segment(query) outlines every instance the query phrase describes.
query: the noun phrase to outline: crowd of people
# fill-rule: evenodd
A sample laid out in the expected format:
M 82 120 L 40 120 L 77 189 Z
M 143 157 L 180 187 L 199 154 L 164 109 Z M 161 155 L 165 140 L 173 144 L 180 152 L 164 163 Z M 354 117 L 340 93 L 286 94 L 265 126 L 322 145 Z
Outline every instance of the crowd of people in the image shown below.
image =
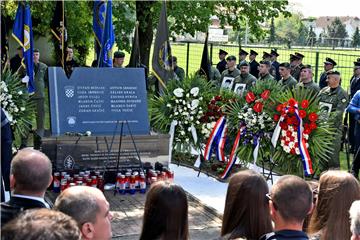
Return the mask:
M 303 64 L 304 55 L 298 52 L 289 55 L 289 62 L 278 63 L 277 58 L 279 54 L 275 48 L 269 52 L 263 52 L 262 60 L 258 63 L 256 60 L 258 53 L 252 49 L 249 53 L 242 49 L 239 52 L 239 62 L 237 65 L 237 59 L 234 55 L 226 56 L 229 54 L 224 50 L 220 49 L 219 54 L 219 62 L 217 65 L 217 71 L 221 73 L 220 78 L 216 79 L 211 79 L 216 85 L 222 88 L 227 88 L 231 91 L 238 92 L 238 89 L 235 89 L 238 84 L 244 84 L 247 90 L 258 81 L 273 80 L 282 85 L 284 89 L 293 89 L 304 88 L 309 90 L 318 100 L 321 107 L 326 106 L 329 114 L 334 113 L 333 127 L 336 132 L 333 144 L 333 151 L 326 166 L 320 166 L 322 171 L 331 168 L 340 169 L 340 163 L 339 156 L 343 135 L 343 127 L 348 125 L 348 136 L 350 147 L 350 153 L 354 153 L 354 160 L 352 166 L 352 172 L 357 179 L 360 167 L 360 99 L 360 57 L 354 61 L 353 77 L 350 80 L 350 95 L 341 87 L 341 73 L 335 69 L 337 62 L 327 56 L 324 62 L 324 70 L 321 74 L 317 84 L 314 78 L 313 69 L 311 65 Z M 344 120 L 344 112 L 346 112 L 346 116 Z M 249 62 L 246 61 L 247 55 Z
M 227 192 L 220 236 L 216 236 L 212 239 L 248 239 L 275 240 L 296 239 L 327 240 L 360 239 L 360 184 L 352 174 L 337 170 L 329 170 L 322 173 L 319 181 L 308 181 L 293 175 L 287 175 L 280 177 L 270 190 L 264 177 L 253 170 L 244 170 L 236 173 L 230 179 Z M 1 203 L 1 239 L 7 240 L 40 239 L 54 240 L 67 239 L 71 240 L 88 239 L 95 239 L 104 240 L 113 238 L 111 226 L 112 214 L 109 203 L 102 192 L 96 188 L 85 186 L 76 186 L 68 188 L 59 195 L 53 204 L 45 197 L 45 193 L 52 180 L 52 165 L 47 156 L 37 150 L 26 148 L 19 151 L 11 163 L 11 175 L 10 180 L 12 193 L 9 201 Z M 188 202 L 186 193 L 181 186 L 167 182 L 161 181 L 152 185 L 146 197 L 143 216 L 143 224 L 139 239 L 143 240 L 164 239 L 189 239 L 189 231 Z

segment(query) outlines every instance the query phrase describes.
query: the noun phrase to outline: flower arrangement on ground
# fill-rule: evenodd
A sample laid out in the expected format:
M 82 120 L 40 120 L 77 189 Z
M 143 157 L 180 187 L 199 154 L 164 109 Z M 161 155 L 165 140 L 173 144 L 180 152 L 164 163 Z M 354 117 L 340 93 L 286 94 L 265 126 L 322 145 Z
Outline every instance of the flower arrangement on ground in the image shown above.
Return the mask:
M 34 104 L 29 100 L 30 96 L 27 92 L 27 88 L 21 81 L 17 74 L 13 74 L 9 71 L 5 71 L 1 76 L 0 89 L 0 97 L 1 107 L 4 111 L 11 125 L 17 140 L 24 136 L 29 132 L 31 126 L 32 118 L 32 114 L 34 110 Z
M 181 81 L 173 80 L 168 83 L 163 95 L 159 97 L 150 98 L 150 110 L 152 125 L 155 129 L 161 132 L 168 133 L 172 126 L 174 129 L 174 135 L 173 144 L 175 149 L 178 150 L 183 147 L 188 150 L 190 146 L 196 146 L 205 138 L 202 129 L 203 123 L 199 122 L 207 109 L 207 104 L 210 100 L 215 90 L 212 85 L 201 77 L 192 76 Z
M 276 106 L 276 113 L 272 116 L 277 123 L 277 127 L 274 132 L 273 143 L 276 147 L 274 158 L 281 170 L 286 173 L 299 174 L 311 175 L 315 173 L 318 168 L 318 164 L 327 161 L 328 156 L 331 151 L 331 143 L 334 138 L 334 132 L 327 121 L 321 117 L 320 112 L 319 104 L 315 96 L 305 89 L 301 88 L 287 91 L 282 94 L 279 99 L 282 102 Z

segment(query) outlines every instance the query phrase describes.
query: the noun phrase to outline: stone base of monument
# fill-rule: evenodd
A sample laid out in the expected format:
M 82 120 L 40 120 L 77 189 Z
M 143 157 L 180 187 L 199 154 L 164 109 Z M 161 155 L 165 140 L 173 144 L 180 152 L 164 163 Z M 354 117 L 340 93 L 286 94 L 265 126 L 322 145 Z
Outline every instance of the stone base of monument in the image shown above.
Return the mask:
M 142 163 L 149 162 L 154 166 L 157 161 L 166 167 L 168 166 L 169 142 L 169 135 L 158 134 L 160 135 L 133 135 L 135 146 L 130 136 L 123 136 L 120 145 L 120 136 L 118 135 L 113 138 L 112 136 L 70 136 L 52 137 L 42 138 L 42 151 L 52 160 L 54 171 L 64 171 L 73 172 L 87 170 L 107 172 L 108 178 L 113 178 L 118 170 L 123 171 L 130 169 L 136 170 L 140 168 L 140 159 Z

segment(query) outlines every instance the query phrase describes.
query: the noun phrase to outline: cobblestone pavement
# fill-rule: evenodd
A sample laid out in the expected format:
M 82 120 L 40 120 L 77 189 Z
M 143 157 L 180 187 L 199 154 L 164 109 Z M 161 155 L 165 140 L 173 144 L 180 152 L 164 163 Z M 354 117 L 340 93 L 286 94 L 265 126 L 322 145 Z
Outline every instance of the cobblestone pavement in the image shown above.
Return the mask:
M 142 223 L 142 219 L 144 208 L 146 195 L 138 193 L 134 195 L 118 195 L 114 196 L 112 191 L 106 191 L 105 195 L 110 204 L 110 208 L 113 214 L 112 228 L 113 234 L 113 239 L 122 239 L 126 240 L 139 239 L 139 235 L 141 231 Z M 222 222 L 219 215 L 212 209 L 204 205 L 192 196 L 188 195 L 189 211 L 189 219 L 190 239 L 203 239 L 210 240 L 219 236 Z

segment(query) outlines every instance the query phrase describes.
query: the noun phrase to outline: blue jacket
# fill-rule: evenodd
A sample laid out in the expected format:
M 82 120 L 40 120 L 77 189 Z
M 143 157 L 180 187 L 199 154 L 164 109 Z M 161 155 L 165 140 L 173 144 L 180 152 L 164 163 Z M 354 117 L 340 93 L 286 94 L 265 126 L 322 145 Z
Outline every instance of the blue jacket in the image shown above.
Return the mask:
M 359 113 L 360 107 L 360 90 L 358 90 L 355 94 L 351 100 L 351 101 L 346 110 L 346 111 L 351 113 L 354 114 L 355 121 L 356 120 L 360 120 L 360 111 Z

